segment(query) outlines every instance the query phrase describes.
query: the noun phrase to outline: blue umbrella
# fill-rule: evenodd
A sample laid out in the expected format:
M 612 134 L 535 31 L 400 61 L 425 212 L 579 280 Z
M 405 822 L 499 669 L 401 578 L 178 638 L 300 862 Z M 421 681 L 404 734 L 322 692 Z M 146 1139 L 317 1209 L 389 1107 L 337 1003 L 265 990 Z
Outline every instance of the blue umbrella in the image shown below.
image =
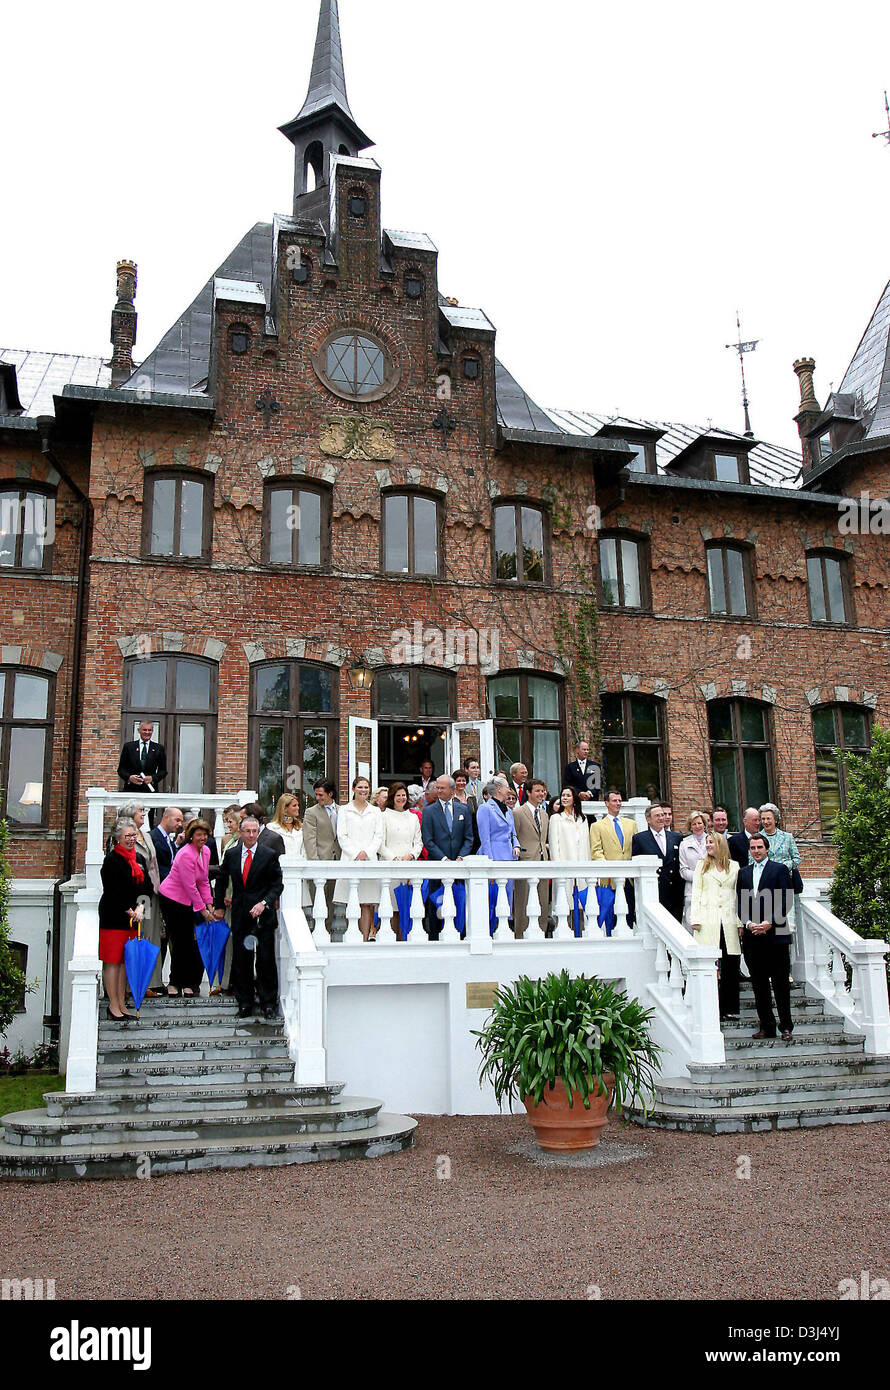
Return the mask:
M 595 888 L 599 907 L 598 917 L 598 925 L 605 930 L 606 936 L 610 937 L 615 925 L 615 914 L 614 910 L 615 896 L 615 889 L 606 885 L 600 885 Z
M 395 887 L 394 895 L 396 906 L 399 916 L 399 925 L 401 940 L 406 941 L 413 925 L 410 913 L 410 909 L 413 892 L 413 885 L 409 882 Z
M 140 1008 L 160 954 L 160 947 L 143 938 L 140 935 L 125 944 L 124 953 L 125 972 L 133 998 L 136 1011 Z
M 489 881 L 489 890 L 490 926 L 490 934 L 493 936 L 497 929 L 498 925 L 496 910 L 499 884 L 495 881 Z M 509 906 L 512 912 L 513 900 L 513 881 L 508 881 L 506 886 Z
M 225 953 L 230 931 L 224 920 L 215 920 L 208 922 L 202 918 L 196 923 L 195 934 L 199 952 L 206 971 L 209 984 L 212 989 L 214 977 L 218 975 L 221 984 L 223 974 Z
M 463 883 L 454 880 L 452 885 L 456 912 L 454 924 L 458 932 L 463 936 L 465 930 L 466 912 L 466 889 Z M 431 894 L 430 900 L 437 910 L 441 910 L 444 902 L 444 888 L 442 884 Z
M 581 937 L 581 918 L 586 907 L 588 893 L 589 889 L 579 890 L 576 885 L 573 890 L 574 906 L 574 933 L 576 937 Z

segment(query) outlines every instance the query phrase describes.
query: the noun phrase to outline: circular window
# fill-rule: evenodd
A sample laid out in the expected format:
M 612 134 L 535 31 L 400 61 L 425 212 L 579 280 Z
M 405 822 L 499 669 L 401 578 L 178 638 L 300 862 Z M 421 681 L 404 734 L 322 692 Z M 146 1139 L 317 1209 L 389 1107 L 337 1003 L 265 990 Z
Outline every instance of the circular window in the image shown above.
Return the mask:
M 375 400 L 387 394 L 397 383 L 399 374 L 383 344 L 360 332 L 340 330 L 326 339 L 314 360 L 315 369 L 327 387 L 337 395 L 351 400 Z

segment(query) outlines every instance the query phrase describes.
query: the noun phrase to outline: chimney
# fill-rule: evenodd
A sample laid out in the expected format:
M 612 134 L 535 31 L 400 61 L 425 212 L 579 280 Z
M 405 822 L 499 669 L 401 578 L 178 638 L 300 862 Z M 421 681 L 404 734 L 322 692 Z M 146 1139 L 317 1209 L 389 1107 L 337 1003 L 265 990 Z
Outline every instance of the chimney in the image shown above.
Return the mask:
M 137 280 L 137 266 L 132 261 L 122 260 L 117 263 L 117 301 L 112 313 L 111 338 L 113 350 L 111 362 L 112 376 L 112 386 L 117 386 L 127 380 L 134 370 L 132 352 L 135 345 L 137 326 L 137 315 L 134 305 Z
M 798 413 L 795 418 L 802 447 L 802 470 L 804 474 L 810 471 L 818 461 L 808 435 L 821 413 L 821 409 L 815 395 L 813 378 L 815 369 L 815 361 L 811 358 L 802 358 L 794 362 L 793 369 L 799 380 L 801 398 Z

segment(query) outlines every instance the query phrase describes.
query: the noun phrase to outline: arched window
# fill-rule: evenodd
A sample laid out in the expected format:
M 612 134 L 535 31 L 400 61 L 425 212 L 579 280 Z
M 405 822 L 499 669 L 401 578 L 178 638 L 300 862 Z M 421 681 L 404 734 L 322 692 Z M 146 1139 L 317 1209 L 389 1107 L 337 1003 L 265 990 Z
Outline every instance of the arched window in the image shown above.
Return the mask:
M 304 806 L 307 800 L 311 803 L 313 783 L 326 777 L 338 781 L 339 671 L 335 668 L 312 664 L 285 661 L 259 664 L 252 668 L 249 741 L 249 779 L 266 811 L 271 813 L 279 796 L 286 791 L 301 793 Z
M 524 673 L 500 674 L 488 680 L 489 713 L 495 722 L 496 756 L 498 768 L 507 772 L 512 763 L 523 762 L 532 776 L 544 779 L 553 795 L 559 789 L 564 763 L 563 683 L 555 678 Z
M 518 501 L 498 504 L 493 509 L 494 574 L 496 581 L 524 584 L 544 584 L 547 578 L 548 562 L 547 527 L 543 508 L 534 504 Z
M 648 544 L 644 538 L 625 534 L 602 534 L 599 539 L 600 583 L 601 604 L 605 608 L 626 609 L 631 610 L 648 609 L 651 605 L 649 586 Z
M 666 756 L 663 701 L 642 695 L 627 693 L 623 694 L 602 694 L 601 699 L 601 717 L 604 763 L 604 791 L 614 784 L 625 798 L 638 797 L 666 796 L 669 792 L 667 775 L 668 761 Z
M 168 770 L 167 780 L 161 791 L 172 793 L 215 792 L 217 713 L 217 669 L 215 664 L 190 657 L 168 655 L 148 658 L 132 658 L 125 663 L 122 726 L 122 743 L 137 738 L 138 723 L 144 718 L 152 720 L 155 726 L 154 738 L 164 746 Z
M 372 691 L 372 710 L 378 722 L 379 767 L 381 779 L 386 783 L 396 780 L 417 781 L 423 760 L 430 759 L 437 775 L 453 771 L 445 762 L 445 737 L 447 728 L 455 718 L 456 704 L 455 678 L 450 672 L 438 669 L 414 666 L 377 670 Z
M 382 500 L 382 533 L 381 538 L 382 568 L 385 573 L 399 575 L 442 576 L 442 548 L 441 505 L 437 499 L 415 493 L 386 493 Z
M 744 809 L 749 806 L 757 807 L 769 800 L 774 800 L 768 706 L 747 700 L 726 699 L 708 702 L 708 713 L 714 804 L 722 804 L 727 808 L 731 827 L 741 827 Z
M 152 474 L 146 478 L 144 491 L 142 552 L 143 558 L 203 562 L 210 560 L 212 533 L 212 480 L 204 474 L 191 472 L 186 474 Z
M 45 572 L 51 569 L 55 522 L 55 495 L 30 486 L 14 486 L 2 485 L 0 489 L 0 568 Z
M 0 784 L 4 790 L 2 811 L 12 827 L 42 828 L 48 826 L 50 774 L 53 730 L 54 683 L 52 678 L 37 671 L 18 667 L 0 667 Z
M 291 481 L 277 481 L 264 488 L 264 521 L 263 525 L 264 563 L 299 567 L 326 568 L 330 563 L 330 490 L 325 488 L 308 487 Z
M 835 758 L 833 750 L 838 749 L 860 755 L 865 754 L 870 746 L 872 713 L 869 709 L 850 705 L 827 705 L 814 708 L 812 712 L 820 814 L 823 836 L 829 836 L 833 830 L 839 814 L 847 805 L 847 775 L 845 766 Z

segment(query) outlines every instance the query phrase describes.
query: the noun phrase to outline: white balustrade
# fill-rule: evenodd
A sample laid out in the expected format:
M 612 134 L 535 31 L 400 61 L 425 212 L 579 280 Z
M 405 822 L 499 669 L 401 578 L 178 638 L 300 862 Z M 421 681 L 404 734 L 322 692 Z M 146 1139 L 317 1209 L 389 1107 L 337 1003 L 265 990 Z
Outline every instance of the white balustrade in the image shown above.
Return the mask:
M 820 889 L 817 883 L 805 883 L 803 893 L 797 899 L 797 925 L 793 971 L 795 978 L 804 983 L 807 993 L 823 999 L 827 1009 L 843 1019 L 845 1032 L 864 1037 L 866 1054 L 890 1056 L 890 1014 L 885 963 L 888 947 L 885 941 L 861 938 L 819 901 Z

